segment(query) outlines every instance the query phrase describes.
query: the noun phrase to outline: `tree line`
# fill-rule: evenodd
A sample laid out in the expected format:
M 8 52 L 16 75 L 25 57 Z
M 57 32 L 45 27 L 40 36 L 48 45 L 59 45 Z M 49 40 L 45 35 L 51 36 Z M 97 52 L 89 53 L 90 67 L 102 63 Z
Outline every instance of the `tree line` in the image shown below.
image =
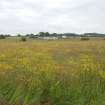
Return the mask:
M 43 37 L 50 36 L 48 37 L 53 36 L 57 37 L 62 36 L 66 36 L 71 37 L 69 36 L 74 37 L 105 37 L 105 34 L 99 33 L 85 33 L 81 34 L 73 33 L 54 33 L 44 32 L 40 32 L 37 34 L 32 34 L 34 33 L 24 35 L 20 34 L 15 35 L 7 34 L 0 34 L 0 39 L 6 39 L 4 38 L 15 36 L 20 37 L 24 36 L 25 37 L 34 38 L 39 37 Z

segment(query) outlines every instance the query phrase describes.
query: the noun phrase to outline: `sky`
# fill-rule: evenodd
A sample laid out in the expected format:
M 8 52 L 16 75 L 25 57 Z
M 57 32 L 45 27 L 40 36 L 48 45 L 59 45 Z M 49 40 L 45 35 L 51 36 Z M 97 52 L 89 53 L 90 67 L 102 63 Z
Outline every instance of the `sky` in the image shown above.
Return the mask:
M 101 33 L 105 33 L 105 0 L 0 0 L 0 33 L 7 34 L 15 34 L 22 33 L 20 34 L 35 33 L 42 32 L 42 31 L 47 32 L 54 33 L 52 32 L 63 33 L 69 33 L 67 32 L 76 33 L 95 32 Z

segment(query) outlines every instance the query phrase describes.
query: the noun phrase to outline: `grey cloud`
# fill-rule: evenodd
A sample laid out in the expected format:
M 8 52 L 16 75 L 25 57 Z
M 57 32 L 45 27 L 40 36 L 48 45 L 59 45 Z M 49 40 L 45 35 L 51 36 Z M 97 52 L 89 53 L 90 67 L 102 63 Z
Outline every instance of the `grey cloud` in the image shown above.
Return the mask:
M 100 32 L 105 33 L 104 26 L 105 28 L 105 13 L 104 15 L 105 9 L 105 1 L 103 0 L 17 0 L 1 0 L 0 5 L 0 33 L 36 33 L 40 31 L 59 32 L 80 32 L 78 33 L 87 32 Z

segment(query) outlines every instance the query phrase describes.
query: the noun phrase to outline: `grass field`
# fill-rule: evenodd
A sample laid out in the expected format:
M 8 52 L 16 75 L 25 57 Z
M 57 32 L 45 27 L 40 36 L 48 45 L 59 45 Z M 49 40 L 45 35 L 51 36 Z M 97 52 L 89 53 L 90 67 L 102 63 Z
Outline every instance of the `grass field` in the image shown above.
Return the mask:
M 6 39 L 0 40 L 0 105 L 105 105 L 105 41 L 100 38 L 94 39 L 87 41 L 82 41 L 79 39 L 56 40 L 51 41 L 39 40 L 29 40 L 25 42 L 22 42 L 15 38 L 13 39 L 9 38 L 11 39 Z

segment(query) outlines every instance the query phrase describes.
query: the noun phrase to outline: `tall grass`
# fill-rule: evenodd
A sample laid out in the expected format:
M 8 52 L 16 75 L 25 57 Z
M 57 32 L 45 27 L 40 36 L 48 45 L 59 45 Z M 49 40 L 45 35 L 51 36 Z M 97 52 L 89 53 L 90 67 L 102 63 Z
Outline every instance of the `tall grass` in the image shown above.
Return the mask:
M 28 105 L 32 104 L 37 105 L 42 105 L 46 104 L 51 105 L 105 105 L 105 67 L 104 63 L 105 59 L 104 57 L 105 53 L 104 41 L 102 42 L 85 42 L 83 45 L 80 41 L 73 43 L 75 42 L 63 41 L 49 41 L 43 42 L 39 41 L 37 42 L 28 42 L 24 43 L 16 42 L 12 42 L 5 44 L 2 43 L 4 42 L 0 42 L 0 77 L 0 102 L 3 103 L 10 103 L 11 105 L 16 104 Z

